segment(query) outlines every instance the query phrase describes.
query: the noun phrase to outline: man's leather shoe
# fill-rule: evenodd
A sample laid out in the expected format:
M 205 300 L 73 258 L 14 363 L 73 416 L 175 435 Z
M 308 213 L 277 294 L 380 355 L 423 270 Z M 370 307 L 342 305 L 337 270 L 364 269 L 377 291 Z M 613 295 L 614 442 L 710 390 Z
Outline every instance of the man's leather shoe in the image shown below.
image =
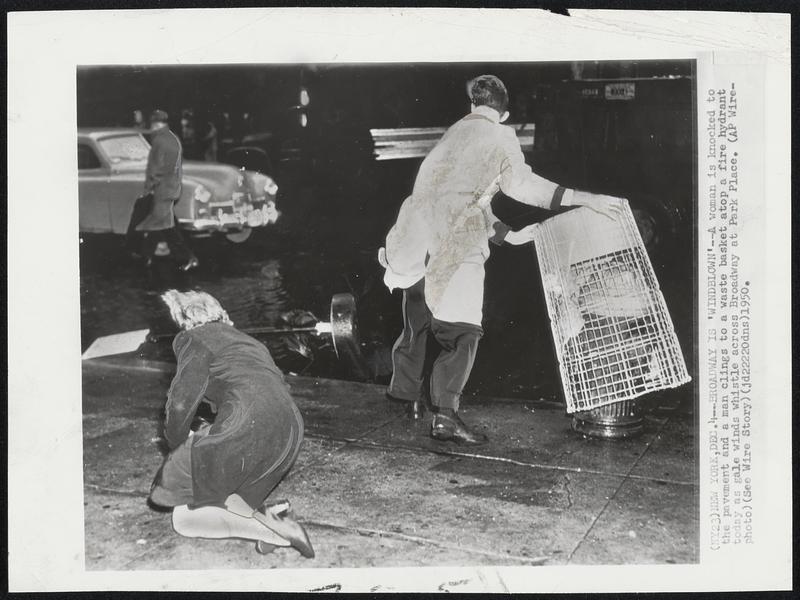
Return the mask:
M 488 439 L 487 435 L 470 430 L 461 420 L 457 415 L 453 416 L 442 414 L 435 414 L 431 428 L 431 437 L 440 441 L 453 441 L 460 444 L 471 445 L 478 445 L 486 443 Z
M 421 400 L 411 401 L 406 400 L 395 397 L 388 393 L 386 393 L 387 400 L 394 404 L 403 406 L 406 416 L 411 419 L 415 420 L 419 420 L 424 417 L 425 409 L 424 403 Z

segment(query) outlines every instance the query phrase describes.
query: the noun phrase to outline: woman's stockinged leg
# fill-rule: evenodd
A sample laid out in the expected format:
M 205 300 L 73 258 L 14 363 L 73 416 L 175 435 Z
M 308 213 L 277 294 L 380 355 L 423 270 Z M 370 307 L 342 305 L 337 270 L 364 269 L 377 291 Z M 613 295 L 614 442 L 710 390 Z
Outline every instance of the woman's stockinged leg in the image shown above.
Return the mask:
M 186 537 L 194 537 L 215 539 L 238 538 L 260 541 L 277 546 L 289 546 L 290 542 L 273 531 L 251 516 L 245 516 L 224 508 L 211 506 L 189 509 L 187 505 L 180 505 L 173 508 L 172 521 L 173 527 L 176 532 Z

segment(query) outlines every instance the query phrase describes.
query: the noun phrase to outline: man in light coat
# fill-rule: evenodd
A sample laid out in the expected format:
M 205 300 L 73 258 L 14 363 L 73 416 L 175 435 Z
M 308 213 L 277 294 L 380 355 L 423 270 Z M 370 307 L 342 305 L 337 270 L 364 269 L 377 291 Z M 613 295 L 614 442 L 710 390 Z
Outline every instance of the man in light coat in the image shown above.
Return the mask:
M 424 398 L 423 373 L 427 335 L 432 334 L 442 349 L 433 366 L 430 381 L 430 400 L 435 412 L 430 436 L 438 440 L 480 445 L 487 439 L 464 424 L 458 415 L 460 396 L 471 372 L 482 331 L 484 264 L 489 256 L 488 239 L 518 243 L 531 241 L 531 228 L 511 233 L 491 212 L 490 201 L 498 190 L 524 204 L 555 210 L 567 206 L 585 206 L 611 217 L 622 208 L 622 199 L 568 189 L 534 174 L 526 162 L 514 129 L 501 124 L 507 119 L 508 94 L 504 85 L 496 76 L 482 75 L 470 81 L 467 87 L 472 112 L 450 127 L 421 164 L 411 196 L 405 202 L 379 256 L 386 270 L 384 281 L 390 289 L 404 289 L 403 306 L 404 329 L 392 350 L 394 372 L 387 393 L 390 399 L 408 402 L 411 415 L 420 416 Z

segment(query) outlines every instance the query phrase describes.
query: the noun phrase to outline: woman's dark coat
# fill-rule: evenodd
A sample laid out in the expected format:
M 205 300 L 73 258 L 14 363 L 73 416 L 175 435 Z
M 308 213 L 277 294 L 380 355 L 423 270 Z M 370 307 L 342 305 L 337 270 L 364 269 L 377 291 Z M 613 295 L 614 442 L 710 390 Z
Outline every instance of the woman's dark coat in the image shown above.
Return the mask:
M 194 505 L 222 505 L 226 497 L 236 491 L 255 508 L 263 501 L 276 483 L 267 476 L 291 452 L 296 452 L 302 437 L 302 418 L 292 400 L 283 376 L 264 345 L 247 335 L 224 323 L 209 323 L 176 335 L 173 345 L 177 359 L 177 372 L 169 389 L 166 407 L 165 436 L 172 451 L 189 436 L 191 421 L 200 402 L 205 399 L 217 410 L 217 416 L 207 436 L 196 436 L 192 448 L 192 470 Z

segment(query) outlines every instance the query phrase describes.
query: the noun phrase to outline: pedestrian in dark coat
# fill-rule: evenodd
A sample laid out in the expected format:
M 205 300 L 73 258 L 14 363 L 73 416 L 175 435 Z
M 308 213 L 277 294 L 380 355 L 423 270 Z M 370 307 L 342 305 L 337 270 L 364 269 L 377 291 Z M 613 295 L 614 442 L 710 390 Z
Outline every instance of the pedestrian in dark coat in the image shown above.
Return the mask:
M 145 196 L 152 195 L 149 213 L 135 227 L 136 231 L 145 232 L 145 254 L 148 258 L 164 254 L 163 245 L 167 244 L 170 255 L 181 265 L 181 269 L 186 270 L 196 267 L 198 263 L 197 259 L 185 243 L 177 227 L 174 211 L 174 204 L 180 200 L 182 185 L 182 145 L 177 136 L 169 129 L 167 113 L 161 110 L 155 110 L 150 117 L 152 131 L 151 145 L 146 168 L 144 191 Z
M 290 395 L 282 374 L 263 344 L 234 328 L 227 314 L 213 297 L 204 292 L 168 290 L 162 297 L 182 331 L 176 336 L 173 345 L 177 359 L 177 371 L 169 390 L 166 408 L 165 435 L 170 451 L 153 484 L 150 497 L 155 504 L 173 507 L 173 526 L 178 533 L 190 537 L 224 538 L 235 537 L 257 540 L 257 550 L 264 553 L 278 546 L 293 546 L 306 557 L 314 557 L 313 549 L 303 528 L 294 518 L 289 503 L 284 500 L 269 506 L 265 504 L 267 498 L 292 466 L 298 454 L 303 437 L 303 420 Z M 207 403 L 216 415 L 213 424 L 204 423 L 194 432 L 191 425 L 202 402 Z
M 151 128 L 153 132 L 151 139 L 151 147 L 148 157 L 145 177 L 144 192 L 153 194 L 153 205 L 150 214 L 136 226 L 138 231 L 158 231 L 172 228 L 174 218 L 173 205 L 180 197 L 182 181 L 182 148 L 180 140 L 170 129 L 167 122 L 168 116 L 164 111 L 156 110 L 151 116 Z

